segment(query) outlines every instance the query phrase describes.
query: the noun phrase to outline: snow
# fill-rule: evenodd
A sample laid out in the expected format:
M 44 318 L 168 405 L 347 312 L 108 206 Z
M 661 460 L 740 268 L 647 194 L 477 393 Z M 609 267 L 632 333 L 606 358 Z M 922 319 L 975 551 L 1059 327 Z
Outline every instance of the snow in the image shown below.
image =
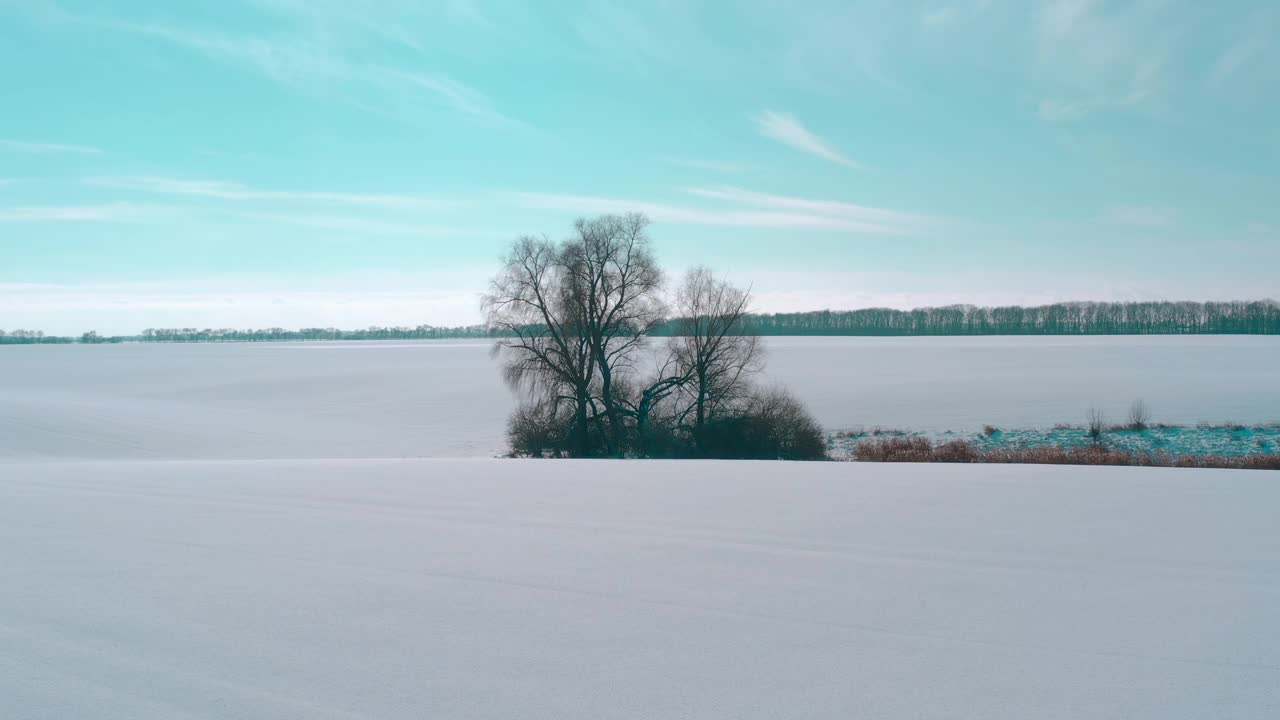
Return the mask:
M 0 351 L 0 718 L 707 718 L 1280 718 L 1280 486 L 1274 473 L 1140 468 L 442 459 L 496 454 L 512 400 L 482 342 L 7 347 Z M 1119 420 L 1132 397 L 1145 396 L 1159 422 L 1273 422 L 1280 391 L 1280 338 L 789 338 L 769 340 L 771 379 L 790 385 L 830 429 L 876 425 L 950 429 L 990 422 L 1006 428 L 1079 421 L 1096 404 Z
M 489 354 L 489 343 L 472 341 L 75 346 L 10 346 L 0 349 L 0 458 L 153 458 L 492 457 L 503 449 L 505 420 L 514 402 Z M 1252 425 L 1280 422 L 1280 337 L 1194 337 L 768 338 L 768 381 L 793 389 L 829 431 L 868 427 L 977 432 L 987 423 L 1007 430 L 1083 423 L 1089 407 L 1104 409 L 1111 422 L 1122 422 L 1131 400 L 1144 397 L 1160 423 L 1235 422 Z
M 445 460 L 14 460 L 0 461 L 0 717 L 7 718 L 848 718 L 1280 718 L 1280 485 L 1272 473 L 1175 469 L 684 462 Z

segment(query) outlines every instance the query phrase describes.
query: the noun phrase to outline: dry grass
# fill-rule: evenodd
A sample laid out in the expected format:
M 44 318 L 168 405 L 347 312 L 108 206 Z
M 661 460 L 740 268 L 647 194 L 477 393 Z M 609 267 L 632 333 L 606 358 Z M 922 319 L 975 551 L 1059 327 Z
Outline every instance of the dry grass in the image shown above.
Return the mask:
M 925 438 L 892 438 L 862 441 L 854 449 L 853 457 L 855 461 L 878 462 L 981 463 L 1141 466 L 1280 470 L 1280 453 L 1233 456 L 1209 455 L 1170 455 L 1162 453 L 1138 453 L 1111 449 L 1098 445 L 1076 447 L 1042 446 L 1019 448 L 983 449 L 963 440 L 935 444 Z

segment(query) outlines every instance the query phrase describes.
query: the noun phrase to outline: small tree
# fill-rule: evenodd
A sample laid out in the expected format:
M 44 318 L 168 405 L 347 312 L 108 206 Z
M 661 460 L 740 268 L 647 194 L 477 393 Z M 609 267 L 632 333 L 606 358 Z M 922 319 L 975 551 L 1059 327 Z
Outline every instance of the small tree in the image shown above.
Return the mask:
M 1150 420 L 1150 412 L 1146 402 L 1140 398 L 1134 401 L 1129 410 L 1128 423 L 1128 428 L 1134 430 L 1143 430 L 1148 427 Z
M 1105 413 L 1095 408 L 1089 410 L 1087 417 L 1087 430 L 1089 438 L 1096 444 L 1101 445 L 1104 431 L 1105 433 L 1106 426 Z
M 689 271 L 677 295 L 677 309 L 682 314 L 675 324 L 675 335 L 672 339 L 671 353 L 689 381 L 681 387 L 690 403 L 681 417 L 681 424 L 691 429 L 695 443 L 700 443 L 699 439 L 711 417 L 747 395 L 750 378 L 762 368 L 764 350 L 759 337 L 748 333 L 744 325 L 750 302 L 750 292 L 717 278 L 704 266 Z

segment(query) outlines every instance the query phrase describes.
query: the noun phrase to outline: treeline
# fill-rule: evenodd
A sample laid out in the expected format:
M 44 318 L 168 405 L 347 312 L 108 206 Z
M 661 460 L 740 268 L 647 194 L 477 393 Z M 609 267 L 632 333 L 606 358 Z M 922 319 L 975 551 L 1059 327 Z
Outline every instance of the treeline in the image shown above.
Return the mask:
M 743 333 L 765 336 L 795 336 L 818 335 L 851 336 L 1067 335 L 1244 334 L 1280 334 L 1280 304 L 1272 300 L 1246 302 L 1126 302 L 1120 303 L 1086 302 L 1062 303 L 1033 307 L 979 307 L 964 305 L 903 310 L 878 308 L 849 311 L 828 311 L 750 315 L 743 322 Z M 668 323 L 653 334 L 671 334 L 676 325 Z
M 1117 303 L 1088 302 L 1062 303 L 1032 307 L 981 307 L 962 305 L 904 310 L 877 308 L 846 311 L 819 311 L 798 313 L 750 314 L 742 319 L 740 331 L 743 335 L 777 336 L 1113 335 L 1280 334 L 1280 304 L 1273 300 L 1242 302 L 1139 302 Z M 270 341 L 428 339 L 487 339 L 511 337 L 509 330 L 481 325 L 447 327 L 423 325 L 343 330 L 332 328 L 307 328 L 296 330 L 276 328 L 242 330 L 182 328 L 147 329 L 140 335 L 106 336 L 91 331 L 78 336 L 55 336 L 29 330 L 0 331 L 0 344 L 44 344 L 144 342 L 265 342 Z M 674 317 L 655 326 L 649 335 L 670 337 L 681 332 L 682 320 Z
M 0 331 L 0 344 L 108 344 L 126 342 L 188 343 L 298 341 L 327 340 L 341 341 L 360 340 L 490 338 L 497 336 L 482 326 L 438 327 L 427 325 L 413 327 L 374 327 L 358 330 L 342 330 L 334 328 L 307 328 L 296 330 L 277 328 L 239 330 L 235 329 L 217 329 L 177 328 L 146 329 L 140 335 L 102 335 L 92 330 L 76 337 L 46 335 L 40 331 L 17 330 L 10 332 Z
M 41 331 L 19 330 L 9 331 L 0 330 L 0 345 L 37 344 L 66 344 L 75 342 L 74 338 L 59 336 L 47 336 Z
M 183 328 L 179 329 L 147 329 L 135 339 L 142 342 L 248 342 L 328 340 L 337 341 L 360 340 L 488 338 L 493 336 L 484 326 L 439 327 L 428 325 L 420 325 L 415 327 L 374 327 L 358 330 L 342 330 L 334 328 L 305 328 L 298 330 L 288 330 L 281 328 L 273 328 L 252 330 Z

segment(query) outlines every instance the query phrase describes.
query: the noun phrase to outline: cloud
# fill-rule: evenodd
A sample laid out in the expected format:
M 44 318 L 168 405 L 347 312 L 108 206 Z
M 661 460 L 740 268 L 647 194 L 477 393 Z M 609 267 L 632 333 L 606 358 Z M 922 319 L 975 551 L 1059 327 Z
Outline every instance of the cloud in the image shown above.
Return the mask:
M 1251 221 L 1245 225 L 1245 232 L 1250 235 L 1266 237 L 1276 235 L 1280 235 L 1280 228 L 1267 223 L 1256 221 Z
M 753 165 L 746 164 L 697 159 L 673 157 L 667 157 L 663 160 L 670 164 L 691 169 L 702 170 L 724 173 L 740 173 L 749 172 L 755 169 Z
M 85 154 L 100 154 L 103 150 L 93 147 L 69 144 L 21 141 L 9 139 L 0 139 L 0 150 L 39 154 L 62 153 Z
M 948 6 L 944 6 L 925 12 L 922 16 L 922 23 L 928 29 L 936 29 L 950 24 L 956 20 L 957 12 L 955 8 Z
M 373 236 L 410 236 L 448 238 L 474 237 L 483 233 L 473 230 L 410 222 L 395 222 L 378 219 L 332 215 L 319 215 L 312 213 L 291 213 L 235 212 L 229 214 L 236 217 L 344 233 Z
M 527 123 L 503 114 L 495 109 L 493 102 L 482 92 L 447 75 L 440 73 L 418 73 L 380 67 L 372 70 L 385 80 L 394 83 L 402 83 L 431 92 L 442 101 L 457 111 L 477 117 L 493 121 L 499 124 L 527 129 L 532 128 Z
M 1128 91 L 1123 95 L 1097 95 L 1065 100 L 1060 97 L 1047 97 L 1037 105 L 1038 117 L 1051 123 L 1069 122 L 1081 119 L 1098 111 L 1134 108 L 1157 93 L 1151 82 L 1157 71 L 1157 64 L 1145 64 L 1139 66 Z
M 68 206 L 34 205 L 0 208 L 0 222 L 15 223 L 42 222 L 135 222 L 144 220 L 156 214 L 157 208 L 123 203 Z
M 927 217 L 910 213 L 854 204 L 840 201 L 818 200 L 769 194 L 728 186 L 710 188 L 698 187 L 686 188 L 685 192 L 701 197 L 761 207 L 770 207 L 832 216 L 888 225 L 896 225 L 903 229 L 908 225 L 920 225 L 930 221 Z
M 223 64 L 254 72 L 275 83 L 317 94 L 333 94 L 335 87 L 346 91 L 339 99 L 373 112 L 403 116 L 403 103 L 416 90 L 430 95 L 439 104 L 471 116 L 512 126 L 529 127 L 523 122 L 499 113 L 485 94 L 446 74 L 411 71 L 383 64 L 371 64 L 350 55 L 342 36 L 356 29 L 413 45 L 412 37 L 393 25 L 373 22 L 363 14 L 326 16 L 325 32 L 315 32 L 315 15 L 294 2 L 269 3 L 273 9 L 284 12 L 299 27 L 274 35 L 233 34 L 202 28 L 193 28 L 64 14 L 65 19 L 97 28 L 152 38 Z M 372 100 L 366 94 L 376 91 Z M 344 17 L 345 22 L 331 22 Z
M 1167 2 L 1143 2 L 1107 9 L 1100 0 L 1050 0 L 1041 7 L 1034 36 L 1038 61 L 1034 81 L 1047 89 L 1042 94 L 1047 98 L 1038 105 L 1040 118 L 1050 121 L 1074 120 L 1098 111 L 1132 109 L 1162 94 L 1171 86 L 1167 72 L 1180 48 L 1179 41 L 1190 34 L 1186 17 L 1168 12 Z
M 1261 71 L 1266 69 L 1265 60 L 1269 52 L 1273 52 L 1277 44 L 1277 35 L 1280 35 L 1280 13 L 1262 14 L 1258 13 L 1249 18 L 1248 28 L 1219 55 L 1208 74 L 1208 81 L 1211 86 L 1222 86 L 1252 65 L 1258 64 Z M 1280 62 L 1273 62 L 1271 68 L 1273 76 L 1275 70 L 1280 70 Z
M 789 114 L 770 111 L 765 111 L 754 118 L 757 128 L 761 135 L 802 151 L 844 166 L 857 169 L 862 166 L 850 159 L 834 148 L 824 139 L 816 135 L 800 123 L 798 119 Z
M 1109 209 L 1104 215 L 1104 220 L 1110 223 L 1150 229 L 1163 228 L 1172 225 L 1173 219 L 1171 212 L 1158 208 L 1149 206 L 1118 206 Z
M 111 188 L 174 195 L 205 197 L 230 200 L 338 203 L 358 206 L 436 208 L 447 206 L 447 202 L 432 197 L 400 194 L 374 194 L 316 191 L 267 190 L 232 182 L 180 179 L 161 177 L 97 177 L 86 179 L 89 184 Z
M 1069 100 L 1058 98 L 1045 98 L 1037 105 L 1037 115 L 1044 121 L 1054 123 L 1065 123 L 1080 120 L 1097 112 L 1136 106 L 1147 96 L 1143 93 L 1139 92 L 1121 97 L 1088 97 Z
M 613 213 L 640 212 L 659 222 L 731 227 L 788 228 L 827 230 L 839 230 L 873 234 L 904 234 L 906 230 L 891 223 L 856 218 L 827 215 L 811 212 L 798 212 L 767 210 L 728 210 L 695 208 L 656 202 L 598 196 L 548 193 L 519 192 L 510 194 L 513 199 L 527 207 L 551 210 L 565 210 L 582 213 Z
M 77 334 L 91 327 L 105 334 L 135 334 L 148 327 L 324 327 L 415 326 L 424 322 L 440 325 L 461 325 L 480 322 L 477 297 L 484 288 L 484 273 L 406 275 L 397 273 L 379 277 L 322 278 L 330 287 L 288 287 L 276 280 L 245 283 L 226 278 L 192 278 L 180 284 L 154 283 L 83 284 L 70 285 L 0 284 L 0 313 L 11 327 L 32 327 L 56 334 Z

